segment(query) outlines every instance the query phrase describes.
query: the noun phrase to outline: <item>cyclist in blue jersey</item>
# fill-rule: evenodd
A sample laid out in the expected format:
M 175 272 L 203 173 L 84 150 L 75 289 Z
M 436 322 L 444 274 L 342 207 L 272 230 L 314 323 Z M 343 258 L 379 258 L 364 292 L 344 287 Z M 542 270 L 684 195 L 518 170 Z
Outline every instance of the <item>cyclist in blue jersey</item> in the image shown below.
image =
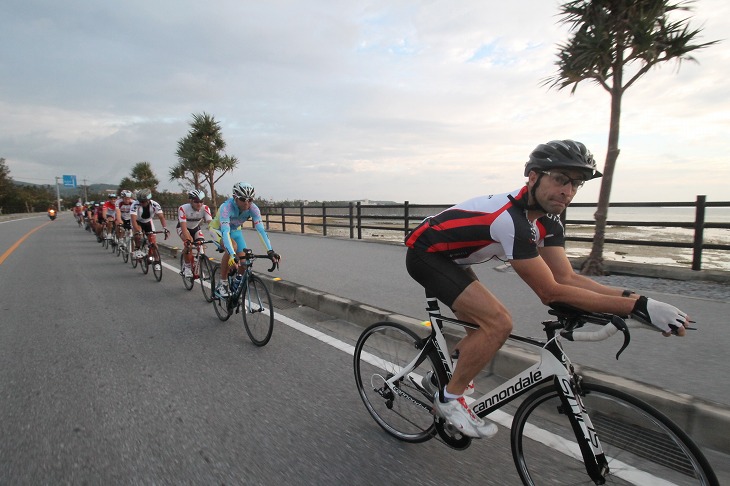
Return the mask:
M 498 431 L 496 425 L 477 417 L 462 396 L 473 388 L 472 381 L 503 345 L 513 328 L 509 311 L 477 278 L 470 266 L 496 258 L 507 261 L 545 304 L 562 303 L 588 311 L 602 312 L 631 317 L 651 326 L 665 335 L 685 335 L 688 319 L 687 314 L 668 304 L 621 289 L 606 286 L 574 272 L 565 252 L 564 228 L 559 216 L 566 208 L 585 181 L 603 176 L 597 170 L 593 157 L 583 144 L 570 140 L 556 140 L 535 147 L 525 167 L 524 174 L 528 179 L 524 186 L 511 192 L 473 198 L 426 219 L 406 237 L 406 264 L 409 274 L 426 289 L 427 293 L 448 305 L 459 319 L 479 325 L 479 329 L 468 333 L 456 346 L 459 357 L 453 376 L 444 390 L 435 390 L 429 375 L 422 380 L 424 387 L 435 392 L 434 409 L 465 434 L 474 437 L 490 437 Z
M 233 186 L 233 196 L 227 200 L 219 207 L 215 217 L 209 224 L 209 229 L 225 249 L 221 262 L 221 282 L 215 289 L 221 297 L 229 297 L 229 290 L 226 284 L 230 266 L 238 265 L 232 255 L 243 257 L 247 249 L 246 243 L 241 230 L 241 225 L 250 219 L 258 233 L 264 245 L 267 249 L 267 254 L 273 263 L 279 263 L 281 257 L 273 249 L 263 224 L 258 206 L 253 202 L 255 191 L 253 186 L 244 182 L 239 182 Z

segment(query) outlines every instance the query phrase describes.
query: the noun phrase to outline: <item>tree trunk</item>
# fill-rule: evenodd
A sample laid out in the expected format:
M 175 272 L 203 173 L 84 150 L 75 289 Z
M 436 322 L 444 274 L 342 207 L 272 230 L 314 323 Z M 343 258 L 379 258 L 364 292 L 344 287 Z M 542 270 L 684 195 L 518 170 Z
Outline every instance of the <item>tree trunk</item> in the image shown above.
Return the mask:
M 610 125 L 607 151 L 600 192 L 596 211 L 594 215 L 595 221 L 595 230 L 591 252 L 581 266 L 581 273 L 585 275 L 604 275 L 603 260 L 603 253 L 607 218 L 611 191 L 616 162 L 620 151 L 618 145 L 619 140 L 622 91 L 622 73 L 620 69 L 614 69 L 613 84 L 611 91 L 611 102 Z

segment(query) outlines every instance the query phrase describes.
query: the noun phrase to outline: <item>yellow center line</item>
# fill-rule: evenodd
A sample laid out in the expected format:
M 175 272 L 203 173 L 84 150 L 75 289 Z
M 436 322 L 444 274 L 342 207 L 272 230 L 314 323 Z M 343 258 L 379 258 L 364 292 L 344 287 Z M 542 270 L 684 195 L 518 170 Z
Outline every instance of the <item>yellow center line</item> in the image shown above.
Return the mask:
M 32 234 L 36 231 L 51 223 L 53 221 L 49 221 L 37 227 L 30 231 L 22 237 L 0 256 L 0 265 L 2 265 L 6 258 L 24 241 Z

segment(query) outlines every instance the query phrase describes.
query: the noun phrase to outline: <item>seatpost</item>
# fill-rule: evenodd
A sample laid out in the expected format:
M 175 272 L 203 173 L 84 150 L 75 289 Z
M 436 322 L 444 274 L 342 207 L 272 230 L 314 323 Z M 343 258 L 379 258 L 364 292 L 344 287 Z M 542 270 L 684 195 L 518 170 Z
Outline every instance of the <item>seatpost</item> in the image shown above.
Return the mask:
M 426 299 L 427 305 L 426 311 L 427 310 L 429 314 L 430 315 L 440 315 L 440 307 L 439 307 L 437 299 L 433 297 L 428 297 L 428 295 Z

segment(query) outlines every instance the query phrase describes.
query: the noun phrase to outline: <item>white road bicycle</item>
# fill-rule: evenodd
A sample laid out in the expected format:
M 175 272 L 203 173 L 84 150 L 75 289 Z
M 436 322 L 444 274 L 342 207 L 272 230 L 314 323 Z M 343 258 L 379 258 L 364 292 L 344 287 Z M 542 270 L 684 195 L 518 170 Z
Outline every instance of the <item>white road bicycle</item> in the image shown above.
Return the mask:
M 509 339 L 535 347 L 541 355 L 537 363 L 472 402 L 471 407 L 478 416 L 484 417 L 530 391 L 515 412 L 511 424 L 511 449 L 517 471 L 524 484 L 663 484 L 718 485 L 717 478 L 698 446 L 670 419 L 650 405 L 624 392 L 605 386 L 584 381 L 575 371 L 561 344 L 561 339 L 576 341 L 596 341 L 606 339 L 621 330 L 625 340 L 617 358 L 630 342 L 630 333 L 626 322 L 618 316 L 584 312 L 565 306 L 555 306 L 549 312 L 557 319 L 542 322 L 547 341 L 512 334 Z M 357 341 L 354 353 L 354 373 L 358 391 L 370 415 L 390 435 L 407 442 L 423 442 L 438 435 L 444 443 L 456 449 L 465 449 L 473 441 L 435 414 L 433 404 L 435 389 L 443 390 L 451 377 L 454 367 L 442 330 L 443 323 L 447 322 L 474 329 L 474 325 L 442 315 L 435 299 L 427 298 L 431 333 L 424 337 L 400 323 L 379 322 L 365 329 Z M 602 325 L 597 331 L 577 331 L 587 323 Z

